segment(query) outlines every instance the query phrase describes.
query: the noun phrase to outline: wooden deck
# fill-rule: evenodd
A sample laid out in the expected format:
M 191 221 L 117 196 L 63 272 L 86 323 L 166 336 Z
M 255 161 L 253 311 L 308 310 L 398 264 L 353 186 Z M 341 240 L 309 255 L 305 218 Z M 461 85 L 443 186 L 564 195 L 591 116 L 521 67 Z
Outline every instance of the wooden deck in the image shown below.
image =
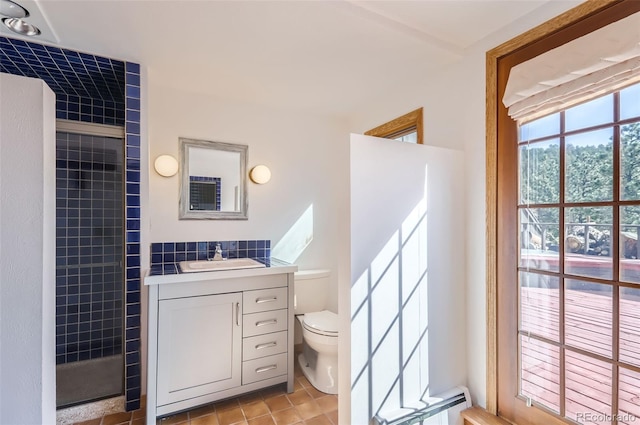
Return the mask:
M 572 351 L 571 346 L 612 359 L 612 337 L 613 298 L 611 287 L 601 285 L 600 291 L 569 289 L 565 291 L 565 341 L 569 348 L 565 350 L 565 408 L 567 417 L 584 424 L 611 424 L 607 417 L 616 414 L 632 417 L 628 421 L 620 420 L 619 424 L 640 425 L 640 373 L 621 367 L 619 373 L 618 412 L 612 412 L 612 382 L 613 364 Z M 521 336 L 521 393 L 555 411 L 560 410 L 560 351 L 558 347 L 528 336 L 526 332 L 559 342 L 559 289 L 553 288 L 526 287 L 521 289 L 521 300 L 522 318 L 520 328 L 525 334 Z M 638 290 L 622 290 L 620 302 L 620 361 L 640 367 L 640 285 Z

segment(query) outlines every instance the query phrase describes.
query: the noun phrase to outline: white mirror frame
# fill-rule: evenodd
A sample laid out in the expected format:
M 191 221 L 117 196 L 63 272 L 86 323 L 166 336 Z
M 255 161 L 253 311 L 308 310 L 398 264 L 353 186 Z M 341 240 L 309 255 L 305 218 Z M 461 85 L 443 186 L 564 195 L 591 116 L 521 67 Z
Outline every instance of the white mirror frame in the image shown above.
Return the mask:
M 179 207 L 179 219 L 205 219 L 210 220 L 214 219 L 227 220 L 248 220 L 248 198 L 247 181 L 248 145 L 243 145 L 226 143 L 184 138 L 179 138 L 181 160 L 180 175 L 181 183 Z M 240 155 L 239 167 L 240 177 L 239 211 L 193 211 L 189 209 L 190 202 L 189 197 L 189 147 L 194 147 L 231 152 L 238 152 Z

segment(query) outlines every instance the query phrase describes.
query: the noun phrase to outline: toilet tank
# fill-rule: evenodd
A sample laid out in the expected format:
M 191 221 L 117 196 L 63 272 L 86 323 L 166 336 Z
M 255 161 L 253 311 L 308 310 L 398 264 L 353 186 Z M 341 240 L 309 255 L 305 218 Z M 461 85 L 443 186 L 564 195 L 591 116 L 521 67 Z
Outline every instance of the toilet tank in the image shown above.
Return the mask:
M 294 314 L 302 314 L 320 311 L 326 309 L 329 288 L 330 270 L 307 270 L 294 273 Z

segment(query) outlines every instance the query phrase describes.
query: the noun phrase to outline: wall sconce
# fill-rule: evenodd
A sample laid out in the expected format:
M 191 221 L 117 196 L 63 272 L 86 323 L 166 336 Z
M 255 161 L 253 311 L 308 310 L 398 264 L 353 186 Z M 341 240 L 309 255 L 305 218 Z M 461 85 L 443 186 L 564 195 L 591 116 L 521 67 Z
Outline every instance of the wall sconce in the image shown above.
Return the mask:
M 263 165 L 256 165 L 250 172 L 250 178 L 254 183 L 259 184 L 265 184 L 270 180 L 271 176 L 271 171 L 267 166 Z
M 166 177 L 170 177 L 175 175 L 178 171 L 178 162 L 173 156 L 169 155 L 161 155 L 156 158 L 154 163 L 154 167 L 157 173 L 162 176 Z

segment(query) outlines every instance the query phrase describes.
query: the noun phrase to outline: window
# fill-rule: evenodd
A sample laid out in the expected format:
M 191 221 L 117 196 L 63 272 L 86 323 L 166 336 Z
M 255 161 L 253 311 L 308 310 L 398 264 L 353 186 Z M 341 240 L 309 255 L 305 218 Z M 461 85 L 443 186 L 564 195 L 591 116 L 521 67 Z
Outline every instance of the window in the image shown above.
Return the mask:
M 587 424 L 591 418 L 632 417 L 640 419 L 640 404 L 633 396 L 640 390 L 640 338 L 635 331 L 640 327 L 640 263 L 637 252 L 640 227 L 640 83 L 622 90 L 520 126 L 518 133 L 518 178 L 519 262 L 517 266 L 519 293 L 518 360 L 519 394 L 532 402 L 561 416 Z
M 635 188 L 640 182 L 640 163 L 635 148 L 640 142 L 640 85 L 635 85 L 517 126 L 501 103 L 510 68 L 638 11 L 640 3 L 632 1 L 613 2 L 588 2 L 560 17 L 487 53 L 487 200 L 488 234 L 487 238 L 488 354 L 487 409 L 519 425 L 575 423 L 632 423 L 640 419 L 640 402 L 635 397 L 640 391 L 640 346 L 640 307 L 640 262 L 638 258 L 638 227 L 640 223 L 640 194 Z
M 423 144 L 423 110 L 420 108 L 366 132 L 365 135 L 391 139 L 412 143 Z

